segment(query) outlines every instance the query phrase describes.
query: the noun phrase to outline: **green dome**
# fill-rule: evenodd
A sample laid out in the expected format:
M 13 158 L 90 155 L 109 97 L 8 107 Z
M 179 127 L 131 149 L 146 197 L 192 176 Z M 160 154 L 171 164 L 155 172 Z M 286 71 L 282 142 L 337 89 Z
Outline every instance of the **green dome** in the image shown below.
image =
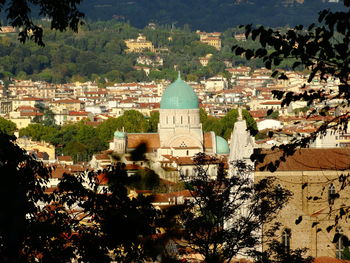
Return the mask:
M 121 139 L 125 138 L 125 133 L 123 132 L 118 131 L 114 132 L 114 137 L 117 138 Z
M 219 136 L 217 136 L 215 137 L 216 141 L 216 153 L 219 154 L 229 154 L 230 151 L 228 143 L 225 139 Z
M 160 109 L 199 109 L 198 98 L 192 87 L 188 85 L 185 81 L 181 80 L 180 73 L 178 79 L 169 86 L 166 89 L 163 94 L 160 104 Z

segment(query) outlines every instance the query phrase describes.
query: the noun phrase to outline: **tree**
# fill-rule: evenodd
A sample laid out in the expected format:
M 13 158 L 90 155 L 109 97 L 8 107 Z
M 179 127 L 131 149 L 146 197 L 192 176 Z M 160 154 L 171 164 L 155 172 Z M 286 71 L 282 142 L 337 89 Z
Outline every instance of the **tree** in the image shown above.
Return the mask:
M 292 59 L 295 61 L 292 66 L 293 69 L 306 69 L 309 73 L 308 83 L 318 78 L 323 83 L 336 77 L 341 83 L 333 88 L 322 88 L 319 90 L 307 89 L 301 92 L 287 92 L 279 90 L 272 91 L 274 97 L 281 100 L 281 106 L 288 106 L 291 102 L 302 100 L 307 102 L 307 106 L 317 105 L 308 116 L 323 116 L 328 112 L 333 111 L 340 112 L 330 120 L 325 122 L 319 126 L 317 130 L 306 137 L 302 138 L 294 138 L 290 144 L 278 146 L 288 154 L 292 154 L 297 147 L 306 147 L 320 135 L 324 135 L 331 130 L 336 130 L 342 132 L 346 132 L 348 128 L 348 123 L 350 116 L 349 108 L 350 100 L 350 89 L 349 76 L 350 70 L 349 55 L 350 35 L 350 24 L 348 21 L 350 14 L 350 0 L 344 0 L 345 11 L 333 12 L 329 10 L 324 10 L 319 13 L 318 24 L 311 24 L 307 29 L 300 25 L 288 30 L 285 33 L 265 27 L 253 28 L 251 24 L 245 27 L 246 37 L 259 42 L 261 46 L 258 48 L 246 48 L 236 45 L 232 48 L 236 55 L 244 55 L 248 60 L 254 58 L 262 59 L 267 69 L 275 69 L 272 75 L 280 79 L 287 79 L 287 76 L 276 68 L 286 59 Z
M 148 119 L 149 125 L 149 132 L 157 132 L 158 128 L 159 118 L 159 111 L 154 111 L 150 113 L 150 118 Z
M 309 73 L 307 82 L 317 81 L 321 84 L 336 80 L 340 82 L 332 87 L 322 87 L 316 90 L 308 88 L 307 84 L 302 86 L 299 92 L 289 92 L 278 90 L 272 91 L 274 97 L 281 100 L 281 107 L 286 106 L 295 101 L 306 101 L 311 110 L 306 117 L 327 116 L 332 117 L 318 126 L 317 130 L 304 137 L 294 137 L 290 143 L 272 147 L 282 153 L 276 160 L 266 163 L 264 169 L 274 172 L 279 165 L 286 160 L 286 157 L 294 154 L 297 148 L 306 148 L 319 137 L 336 132 L 347 133 L 350 116 L 349 106 L 350 102 L 350 85 L 349 81 L 350 65 L 349 61 L 350 29 L 349 19 L 350 15 L 350 0 L 343 0 L 345 8 L 340 11 L 323 10 L 319 14 L 318 21 L 306 28 L 300 25 L 283 32 L 264 27 L 254 28 L 250 25 L 245 26 L 245 36 L 260 43 L 260 48 L 246 48 L 236 45 L 232 48 L 236 55 L 244 55 L 248 60 L 258 58 L 263 60 L 266 68 L 274 69 L 273 76 L 279 79 L 288 79 L 284 72 L 278 69 L 286 59 L 293 60 L 292 69 L 297 70 L 304 70 Z M 349 216 L 349 206 L 343 206 L 337 209 L 332 207 L 333 202 L 329 202 L 330 211 L 329 217 L 335 220 L 325 230 L 329 232 L 341 224 L 342 219 Z M 330 201 L 345 193 L 349 186 L 349 173 L 346 171 L 333 180 L 341 182 L 340 189 L 335 197 L 330 194 Z M 335 232 L 332 243 L 336 243 L 340 238 L 348 241 L 348 237 Z M 250 157 L 260 162 L 265 158 L 262 154 L 254 154 Z M 314 200 L 321 198 L 322 194 L 313 196 Z M 296 224 L 300 223 L 303 218 L 296 219 Z M 348 163 L 345 171 L 349 168 Z M 273 113 L 269 110 L 268 114 Z
M 188 188 L 191 192 L 192 200 L 188 201 L 186 209 L 183 214 L 182 219 L 184 223 L 185 236 L 188 241 L 188 245 L 204 257 L 204 262 L 228 262 L 239 253 L 252 254 L 261 241 L 260 238 L 260 229 L 263 224 L 271 220 L 284 205 L 290 196 L 290 192 L 273 186 L 273 178 L 264 179 L 257 182 L 253 182 L 252 177 L 252 168 L 243 162 L 237 162 L 233 175 L 228 175 L 224 168 L 224 164 L 221 161 L 203 154 L 199 154 L 194 158 L 195 168 L 193 174 L 181 174 L 182 179 L 187 183 Z M 210 174 L 214 165 L 216 170 L 215 174 Z
M 117 119 L 119 124 L 119 128 L 124 128 L 126 132 L 146 132 L 148 129 L 148 123 L 144 115 L 141 113 L 135 110 L 129 110 L 124 112 L 124 114 Z
M 19 36 L 19 40 L 24 43 L 28 39 L 34 40 L 34 42 L 42 46 L 44 45 L 42 40 L 43 36 L 43 30 L 41 26 L 38 26 L 31 15 L 31 9 L 34 7 L 38 8 L 38 14 L 42 17 L 51 19 L 51 29 L 63 31 L 69 28 L 76 32 L 78 30 L 78 26 L 82 24 L 81 20 L 85 15 L 79 11 L 77 6 L 82 0 L 72 0 L 56 1 L 48 3 L 44 0 L 34 1 L 9 1 L 3 0 L 0 7 L 0 11 L 5 8 L 4 12 L 9 23 L 12 26 L 20 29 Z
M 118 163 L 99 173 L 91 172 L 87 175 L 83 173 L 76 175 L 65 174 L 56 193 L 58 202 L 60 206 L 68 207 L 69 210 L 75 209 L 77 215 L 71 220 L 70 225 L 71 230 L 67 234 L 71 236 L 66 245 L 71 248 L 74 252 L 70 259 L 78 258 L 83 262 L 142 262 L 149 257 L 146 246 L 147 242 L 151 235 L 156 234 L 155 221 L 158 212 L 151 204 L 151 198 L 145 197 L 141 195 L 135 198 L 129 198 L 127 186 L 132 180 L 127 176 L 123 163 Z M 102 178 L 108 179 L 108 186 L 101 189 L 100 183 Z M 89 224 L 82 224 L 85 220 Z
M 230 136 L 234 127 L 235 122 L 236 122 L 238 117 L 238 113 L 237 109 L 231 109 L 222 119 L 218 118 L 207 115 L 204 110 L 200 110 L 200 119 L 203 125 L 203 131 L 214 131 L 218 135 L 223 137 L 228 140 Z M 246 120 L 248 128 L 251 134 L 254 135 L 257 133 L 257 124 L 248 111 L 244 109 L 242 110 L 243 118 Z
M 278 111 L 274 111 L 272 112 L 268 115 L 267 116 L 266 118 L 269 119 L 278 119 L 279 115 L 279 112 Z
M 151 236 L 156 233 L 155 223 L 158 213 L 151 203 L 151 199 L 141 196 L 134 198 L 129 198 L 126 186 L 130 181 L 122 164 L 118 164 L 103 171 L 103 174 L 92 172 L 73 175 L 65 173 L 55 193 L 46 193 L 46 184 L 49 179 L 51 170 L 42 163 L 35 160 L 23 150 L 14 143 L 15 137 L 1 134 L 0 139 L 0 173 L 2 182 L 0 189 L 0 261 L 10 263 L 27 262 L 31 263 L 38 262 L 69 262 L 73 260 L 84 262 L 140 262 L 149 257 L 148 253 L 152 249 L 146 247 Z M 101 189 L 100 178 L 107 178 L 109 186 Z
M 5 119 L 1 117 L 0 118 L 0 133 L 4 133 L 9 135 L 13 135 L 16 129 L 17 129 L 16 124 L 11 121 Z
M 45 126 L 42 124 L 30 124 L 26 127 L 19 130 L 19 136 L 24 136 L 29 137 L 36 141 L 42 141 L 51 142 L 50 138 L 54 137 L 57 132 L 57 129 L 53 127 L 49 126 Z
M 16 137 L 5 134 L 0 134 L 0 173 L 2 182 L 0 188 L 0 260 L 3 262 L 31 262 L 26 260 L 21 252 L 26 246 L 30 246 L 30 237 L 38 236 L 38 230 L 41 224 L 40 220 L 36 220 L 38 213 L 42 211 L 38 205 L 39 200 L 42 204 L 51 200 L 44 192 L 45 188 L 43 184 L 47 183 L 50 173 L 49 169 L 45 167 L 42 163 L 36 161 L 23 150 L 14 143 Z M 52 228 L 45 229 L 50 232 Z

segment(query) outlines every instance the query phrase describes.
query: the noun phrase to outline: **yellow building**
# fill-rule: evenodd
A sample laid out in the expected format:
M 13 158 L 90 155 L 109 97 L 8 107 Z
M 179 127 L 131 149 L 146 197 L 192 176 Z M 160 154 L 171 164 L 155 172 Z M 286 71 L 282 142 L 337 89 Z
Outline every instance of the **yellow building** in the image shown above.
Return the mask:
M 40 152 L 44 152 L 48 154 L 49 158 L 49 160 L 55 160 L 55 146 L 52 145 L 48 143 L 44 142 L 33 141 L 27 138 L 18 138 L 17 141 L 16 141 L 19 146 L 27 151 L 29 151 L 36 150 Z
M 200 38 L 200 42 L 201 42 L 214 47 L 218 50 L 221 50 L 221 38 L 220 40 L 221 33 L 219 32 L 206 33 L 206 32 L 197 31 L 196 33 L 198 34 Z
M 199 61 L 202 66 L 207 66 L 209 62 L 210 58 L 211 60 L 212 54 L 208 54 L 204 57 L 199 57 Z
M 275 221 L 282 224 L 280 230 L 276 232 L 277 239 L 285 244 L 289 249 L 306 248 L 308 249 L 307 253 L 313 257 L 320 257 L 324 256 L 341 258 L 344 250 L 347 245 L 345 237 L 349 237 L 350 233 L 350 222 L 346 219 L 349 215 L 347 211 L 350 197 L 350 190 L 346 176 L 350 171 L 350 148 L 309 148 L 305 149 L 299 149 L 291 156 L 286 157 L 286 162 L 281 162 L 274 174 L 262 168 L 263 166 L 271 162 L 279 159 L 281 152 L 273 151 L 270 150 L 265 152 L 266 156 L 263 164 L 259 164 L 255 169 L 255 180 L 258 180 L 270 176 L 276 177 L 276 187 L 280 187 L 290 190 L 293 194 L 291 199 L 277 216 Z M 264 230 L 267 230 L 274 222 L 264 226 Z M 339 239 L 333 239 L 338 235 Z
M 131 53 L 137 53 L 142 52 L 146 50 L 153 52 L 155 51 L 155 49 L 151 41 L 146 40 L 146 37 L 140 34 L 137 39 L 131 39 L 125 40 L 125 43 L 128 49 L 127 48 L 126 52 Z

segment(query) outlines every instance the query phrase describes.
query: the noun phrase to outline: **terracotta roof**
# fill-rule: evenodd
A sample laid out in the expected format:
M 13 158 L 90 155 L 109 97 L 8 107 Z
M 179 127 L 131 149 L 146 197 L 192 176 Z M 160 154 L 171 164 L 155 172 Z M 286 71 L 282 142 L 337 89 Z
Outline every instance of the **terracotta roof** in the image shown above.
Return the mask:
M 58 161 L 71 161 L 69 162 L 73 161 L 73 160 L 71 156 L 59 156 L 57 157 Z
M 297 149 L 295 153 L 291 156 L 287 156 L 285 162 L 280 162 L 277 171 L 307 171 L 330 170 L 343 170 L 350 169 L 350 148 L 308 148 L 306 149 Z M 278 150 L 274 151 L 270 150 L 266 150 L 261 153 L 266 154 L 263 163 L 258 163 L 256 166 L 256 172 L 264 168 L 262 167 L 269 163 L 277 160 L 281 157 L 283 152 Z
M 110 158 L 108 154 L 95 154 L 96 161 L 97 160 L 109 160 L 110 162 Z
M 340 259 L 329 257 L 318 257 L 313 260 L 313 263 L 350 263 L 350 261 L 348 260 Z
M 25 110 L 38 111 L 38 109 L 34 107 L 25 105 L 24 106 L 20 106 L 16 109 L 20 111 Z
M 38 98 L 29 97 L 25 98 L 22 98 L 22 100 L 27 101 L 33 101 L 44 100 L 42 98 Z
M 72 103 L 83 103 L 85 102 L 75 99 L 63 99 L 61 100 L 53 101 L 53 103 L 67 103 L 65 104 L 69 103 L 67 104 Z
M 22 112 L 24 111 L 20 112 L 20 116 L 43 116 L 44 114 L 40 112 Z
M 212 148 L 213 148 L 212 137 L 210 132 L 206 132 L 203 137 L 204 141 L 203 144 L 204 142 L 204 147 L 205 149 Z
M 127 148 L 131 148 L 131 149 L 135 148 L 142 143 L 146 143 L 148 148 L 151 149 L 157 149 L 160 147 L 160 143 L 159 134 L 157 133 L 128 133 L 127 136 Z
M 71 116 L 88 116 L 89 112 L 81 111 L 70 111 L 69 114 Z
M 262 105 L 281 105 L 281 101 L 268 101 L 260 103 Z M 269 96 L 271 95 L 269 94 L 268 94 Z
M 249 112 L 253 118 L 261 118 L 266 117 L 267 113 L 267 110 L 258 110 L 254 111 L 251 111 Z

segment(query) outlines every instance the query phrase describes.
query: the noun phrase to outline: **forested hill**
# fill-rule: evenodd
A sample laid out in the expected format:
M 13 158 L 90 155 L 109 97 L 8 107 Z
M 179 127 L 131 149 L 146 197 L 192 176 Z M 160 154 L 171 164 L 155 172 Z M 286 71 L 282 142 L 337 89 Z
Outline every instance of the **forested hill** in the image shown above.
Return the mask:
M 326 8 L 330 8 L 334 9 L 342 7 L 342 0 L 337 3 L 326 3 L 329 1 L 319 0 L 305 0 L 303 4 L 290 0 L 193 0 L 84 0 L 81 5 L 82 10 L 84 11 L 88 19 L 95 20 L 101 20 L 118 19 L 124 21 L 128 21 L 135 27 L 142 28 L 150 22 L 154 22 L 160 24 L 167 24 L 181 27 L 186 24 L 193 30 L 197 29 L 209 31 L 222 31 L 230 27 L 249 23 L 266 25 L 275 27 L 280 26 L 302 24 L 310 24 L 317 16 L 318 11 Z M 292 4 L 285 4 L 288 2 L 296 2 Z

